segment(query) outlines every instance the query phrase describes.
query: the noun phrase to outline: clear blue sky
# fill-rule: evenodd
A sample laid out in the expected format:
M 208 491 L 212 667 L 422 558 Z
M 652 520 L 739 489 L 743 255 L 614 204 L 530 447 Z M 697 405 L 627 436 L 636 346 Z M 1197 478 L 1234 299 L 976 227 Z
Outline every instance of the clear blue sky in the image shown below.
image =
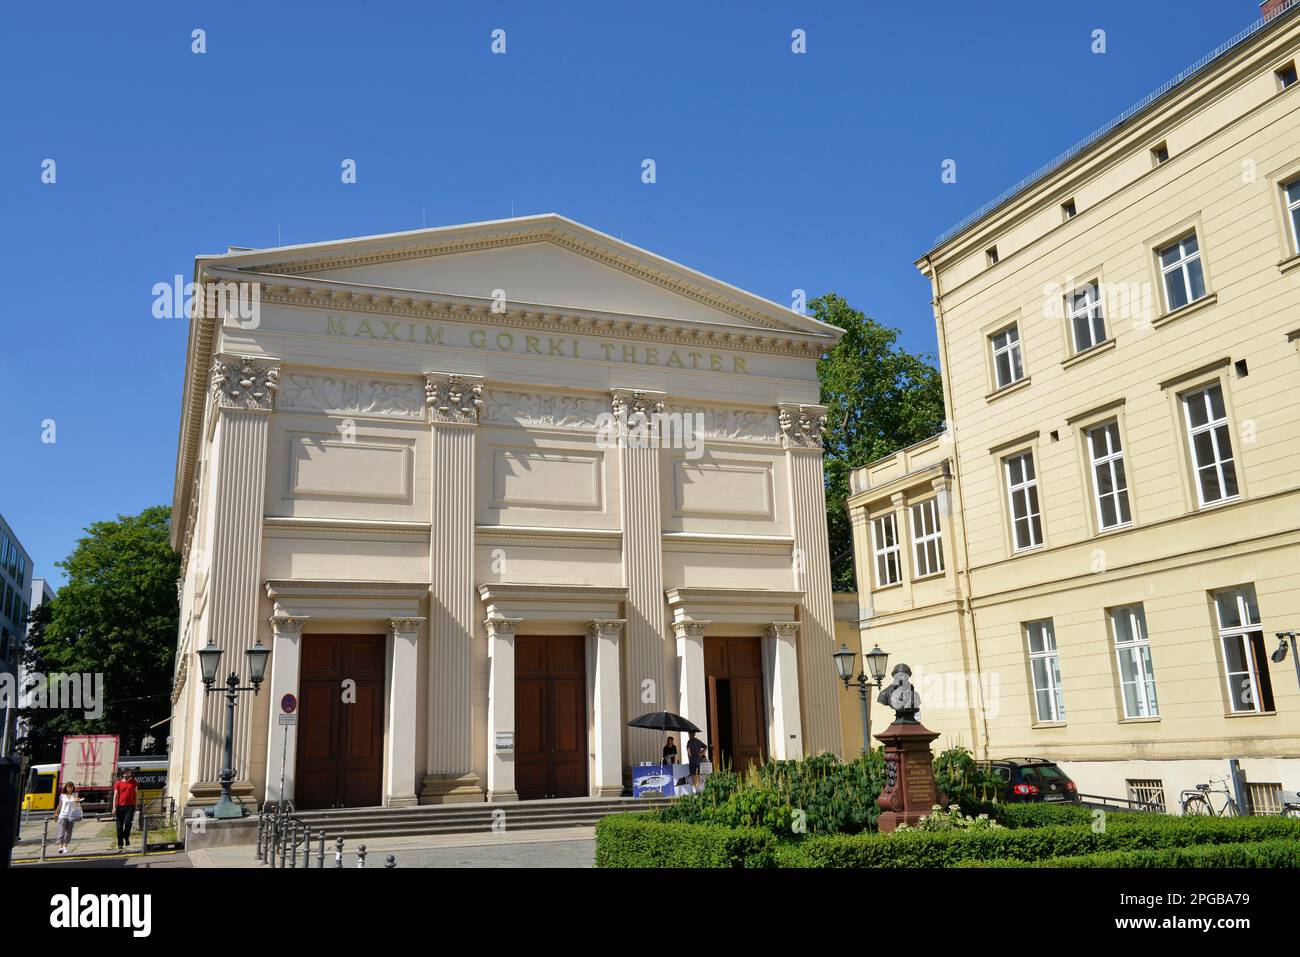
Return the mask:
M 483 219 L 556 211 L 785 304 L 793 288 L 838 292 L 869 315 L 899 328 L 909 349 L 935 351 L 928 286 L 911 265 L 937 234 L 1134 102 L 1258 17 L 1251 0 L 1036 2 L 805 2 L 689 3 L 199 2 L 7 3 L 0 14 L 3 146 L 0 150 L 0 280 L 0 508 L 33 557 L 37 575 L 63 580 L 56 568 L 88 523 L 171 500 L 186 333 L 181 321 L 152 318 L 152 286 L 192 272 L 193 256 L 235 245 L 274 246 Z M 958 161 L 958 183 L 941 184 L 940 165 L 946 157 Z M 340 183 L 340 162 L 357 160 L 358 184 Z M 506 30 L 507 54 L 489 52 L 492 29 Z M 657 161 L 657 184 L 639 181 L 644 158 Z M 193 29 L 206 29 L 207 53 L 190 53 Z M 795 27 L 807 32 L 807 54 L 789 50 Z M 39 181 L 47 157 L 58 163 L 54 186 Z M 1106 54 L 1090 52 L 1096 28 L 1106 30 Z M 45 419 L 56 421 L 57 443 L 41 443 Z

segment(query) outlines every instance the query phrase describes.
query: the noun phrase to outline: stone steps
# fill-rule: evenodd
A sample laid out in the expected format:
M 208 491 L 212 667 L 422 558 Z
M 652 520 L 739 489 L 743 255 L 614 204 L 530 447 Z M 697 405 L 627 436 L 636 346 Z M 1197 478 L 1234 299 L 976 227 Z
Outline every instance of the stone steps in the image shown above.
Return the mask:
M 618 813 L 641 812 L 667 806 L 672 799 L 624 799 L 567 799 L 515 802 L 433 805 L 405 808 L 368 808 L 301 811 L 295 815 L 314 834 L 324 830 L 328 841 L 341 836 L 346 840 L 388 838 L 411 836 L 548 829 L 595 825 L 602 817 Z

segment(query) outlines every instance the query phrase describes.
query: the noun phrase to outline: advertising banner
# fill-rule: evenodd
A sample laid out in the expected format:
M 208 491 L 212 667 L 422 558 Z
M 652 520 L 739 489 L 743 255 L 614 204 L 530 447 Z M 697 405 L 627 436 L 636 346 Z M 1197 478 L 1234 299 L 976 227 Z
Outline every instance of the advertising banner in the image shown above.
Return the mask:
M 100 789 L 111 788 L 116 770 L 119 750 L 119 738 L 115 735 L 67 735 L 63 740 L 60 786 L 70 781 L 79 789 L 95 788 Z

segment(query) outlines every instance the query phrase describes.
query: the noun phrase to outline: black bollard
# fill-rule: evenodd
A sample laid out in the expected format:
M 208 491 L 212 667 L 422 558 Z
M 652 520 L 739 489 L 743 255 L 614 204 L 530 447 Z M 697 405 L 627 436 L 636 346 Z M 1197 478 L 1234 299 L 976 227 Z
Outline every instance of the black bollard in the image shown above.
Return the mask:
M 344 840 L 341 836 L 336 838 L 335 847 L 335 868 L 343 868 L 343 852 Z
M 386 859 L 385 869 L 391 869 L 396 867 L 395 859 L 395 855 L 388 855 Z
M 366 846 L 363 844 L 358 847 L 358 859 L 357 868 L 365 868 L 366 850 Z
M 325 847 L 325 834 L 323 830 L 318 831 L 318 869 L 323 869 L 324 865 Z

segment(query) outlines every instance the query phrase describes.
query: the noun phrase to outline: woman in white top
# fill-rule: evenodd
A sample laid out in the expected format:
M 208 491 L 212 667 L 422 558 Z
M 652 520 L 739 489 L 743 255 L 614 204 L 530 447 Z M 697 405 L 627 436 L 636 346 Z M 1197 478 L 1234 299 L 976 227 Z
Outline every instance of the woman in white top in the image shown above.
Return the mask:
M 60 854 L 67 854 L 75 822 L 82 818 L 81 799 L 77 795 L 75 785 L 71 782 L 66 782 L 63 787 L 62 792 L 59 797 L 59 805 L 57 817 L 57 838 Z

